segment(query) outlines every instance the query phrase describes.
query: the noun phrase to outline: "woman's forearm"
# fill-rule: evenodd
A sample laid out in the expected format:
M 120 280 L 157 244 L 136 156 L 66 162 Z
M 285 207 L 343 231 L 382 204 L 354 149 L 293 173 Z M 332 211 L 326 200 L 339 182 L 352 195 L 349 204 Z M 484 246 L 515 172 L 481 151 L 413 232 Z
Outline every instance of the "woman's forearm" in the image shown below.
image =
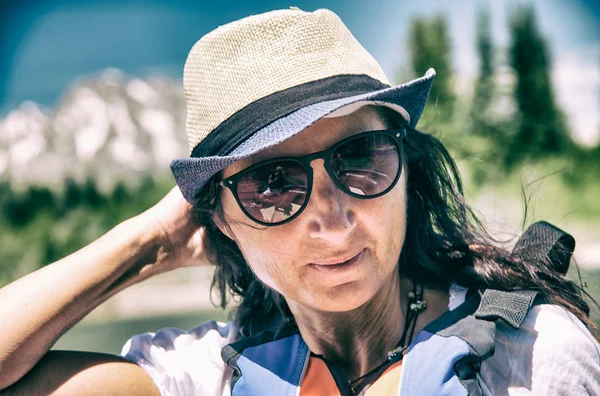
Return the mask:
M 124 288 L 167 270 L 161 263 L 162 258 L 171 254 L 163 247 L 161 230 L 151 218 L 141 215 L 120 224 L 96 241 L 65 258 L 28 275 L 0 289 L 0 390 L 15 382 L 25 374 L 45 355 L 60 336 L 100 304 Z

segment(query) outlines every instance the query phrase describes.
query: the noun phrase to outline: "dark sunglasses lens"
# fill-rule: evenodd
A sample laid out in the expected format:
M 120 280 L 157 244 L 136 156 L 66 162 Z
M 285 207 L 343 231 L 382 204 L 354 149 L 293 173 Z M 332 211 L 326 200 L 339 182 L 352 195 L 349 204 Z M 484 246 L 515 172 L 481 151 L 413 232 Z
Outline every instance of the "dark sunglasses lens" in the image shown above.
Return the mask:
M 330 166 L 339 183 L 351 193 L 363 196 L 373 196 L 383 193 L 391 187 L 400 172 L 400 151 L 397 143 L 392 137 L 384 134 L 375 134 L 354 139 L 341 145 L 334 150 L 330 159 Z
M 246 172 L 238 181 L 236 193 L 239 200 L 247 214 L 260 222 L 272 224 L 280 223 L 288 219 L 298 212 L 304 203 L 308 192 L 308 176 L 306 171 L 300 163 L 293 161 L 279 161 L 269 163 Z

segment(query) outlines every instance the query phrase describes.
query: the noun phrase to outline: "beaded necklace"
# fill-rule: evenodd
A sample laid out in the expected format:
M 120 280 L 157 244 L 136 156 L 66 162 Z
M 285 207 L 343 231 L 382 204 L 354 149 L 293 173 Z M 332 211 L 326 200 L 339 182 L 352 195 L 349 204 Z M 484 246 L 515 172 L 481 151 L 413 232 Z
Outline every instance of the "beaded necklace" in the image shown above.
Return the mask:
M 365 374 L 357 378 L 348 381 L 353 393 L 356 393 L 355 389 L 359 387 L 361 380 L 380 370 L 384 367 L 402 360 L 413 338 L 417 320 L 419 314 L 425 310 L 427 305 L 425 300 L 422 299 L 423 295 L 423 285 L 421 284 L 417 290 L 416 284 L 413 291 L 408 293 L 408 303 L 403 331 L 400 339 L 396 347 L 388 352 L 386 360 Z

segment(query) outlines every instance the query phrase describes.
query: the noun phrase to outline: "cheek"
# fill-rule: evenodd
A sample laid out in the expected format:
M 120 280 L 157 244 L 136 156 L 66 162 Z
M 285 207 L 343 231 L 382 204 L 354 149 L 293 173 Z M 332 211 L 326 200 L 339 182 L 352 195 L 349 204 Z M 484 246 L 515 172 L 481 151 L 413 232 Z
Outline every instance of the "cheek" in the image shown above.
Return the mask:
M 284 284 L 292 283 L 296 284 L 296 275 L 291 269 L 295 267 L 294 260 L 296 248 L 296 241 L 293 240 L 293 234 L 286 234 L 278 227 L 256 229 L 243 225 L 232 226 L 238 245 L 246 261 L 257 278 L 266 285 L 282 294 L 285 288 Z
M 243 252 L 246 261 L 257 278 L 263 283 L 275 290 L 281 293 L 278 280 L 282 278 L 281 263 L 275 257 L 266 252 L 252 248 L 250 249 L 244 249 Z
M 252 221 L 243 213 L 234 197 L 229 194 L 222 196 L 223 209 L 226 216 L 226 220 L 230 226 L 233 235 L 226 234 L 235 239 L 246 261 L 257 278 L 268 286 L 281 293 L 280 280 L 290 278 L 292 274 L 286 273 L 285 268 L 290 266 L 288 262 L 293 258 L 294 248 L 293 234 L 284 232 L 289 226 L 269 227 L 263 227 Z
M 363 215 L 361 219 L 376 245 L 375 253 L 379 261 L 386 270 L 396 266 L 403 246 L 406 232 L 406 186 L 404 180 L 404 176 L 402 176 L 395 188 L 387 194 L 369 203 L 368 207 L 364 207 Z
M 396 199 L 392 207 L 392 214 L 390 218 L 388 229 L 389 244 L 391 253 L 395 258 L 396 262 L 398 260 L 404 243 L 406 232 L 406 203 L 404 191 L 397 194 Z

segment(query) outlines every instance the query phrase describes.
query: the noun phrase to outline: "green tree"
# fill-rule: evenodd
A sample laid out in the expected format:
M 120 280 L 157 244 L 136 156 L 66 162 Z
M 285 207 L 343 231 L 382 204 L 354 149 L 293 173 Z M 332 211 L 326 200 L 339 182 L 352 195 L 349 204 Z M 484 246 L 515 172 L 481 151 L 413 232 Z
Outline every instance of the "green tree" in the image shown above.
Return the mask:
M 409 40 L 408 44 L 411 61 L 412 70 L 414 74 L 419 76 L 423 74 L 431 67 L 435 68 L 437 73 L 430 95 L 430 102 L 435 104 L 435 112 L 436 118 L 443 122 L 451 119 L 453 114 L 455 98 L 452 85 L 451 43 L 448 31 L 448 25 L 446 20 L 441 14 L 430 19 L 422 18 L 416 18 L 412 20 L 409 33 Z
M 105 202 L 105 199 L 99 191 L 95 180 L 90 177 L 88 177 L 85 182 L 85 183 L 81 189 L 81 193 L 83 201 L 87 206 L 94 208 L 98 207 L 102 207 Z
M 540 32 L 536 20 L 535 11 L 532 6 L 521 6 L 514 9 L 510 19 L 510 35 L 509 62 L 515 73 L 516 81 L 514 92 L 514 98 L 518 112 L 518 125 L 506 157 L 507 165 L 513 165 L 526 158 L 538 159 L 553 154 L 561 153 L 571 148 L 572 142 L 568 133 L 564 117 L 557 107 L 554 97 L 550 75 L 551 61 L 548 46 Z
M 64 195 L 63 200 L 62 213 L 65 213 L 82 204 L 83 200 L 83 194 L 80 187 L 75 180 L 68 178 L 65 181 Z
M 479 61 L 479 70 L 478 77 L 475 83 L 472 107 L 471 108 L 471 119 L 473 123 L 474 132 L 480 134 L 489 135 L 491 131 L 491 120 L 489 116 L 489 108 L 494 95 L 494 70 L 493 47 L 491 36 L 490 21 L 488 10 L 480 9 L 477 15 L 477 31 L 476 44 Z

